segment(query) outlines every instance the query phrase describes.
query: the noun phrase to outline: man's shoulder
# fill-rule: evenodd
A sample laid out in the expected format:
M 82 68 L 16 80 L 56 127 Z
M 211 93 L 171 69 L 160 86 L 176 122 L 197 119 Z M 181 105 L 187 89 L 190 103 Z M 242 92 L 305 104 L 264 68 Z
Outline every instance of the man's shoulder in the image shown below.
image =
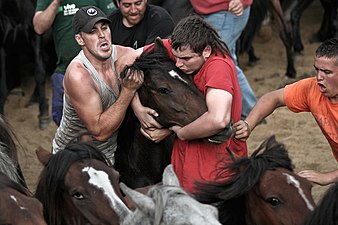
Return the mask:
M 172 19 L 172 18 L 168 12 L 167 10 L 162 7 L 155 5 L 149 4 L 149 16 L 153 19 L 164 19 L 168 18 Z
M 112 11 L 107 17 L 114 23 L 115 23 L 115 20 L 123 17 L 122 16 L 122 15 L 119 9 L 118 8 L 113 10 Z

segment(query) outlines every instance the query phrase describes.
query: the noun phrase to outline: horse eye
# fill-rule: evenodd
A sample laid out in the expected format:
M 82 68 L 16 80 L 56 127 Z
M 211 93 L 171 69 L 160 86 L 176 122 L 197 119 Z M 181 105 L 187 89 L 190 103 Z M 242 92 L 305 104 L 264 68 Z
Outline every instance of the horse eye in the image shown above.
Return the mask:
M 77 199 L 80 200 L 84 199 L 84 196 L 79 192 L 74 192 L 76 193 L 72 194 L 72 198 L 73 197 Z
M 281 203 L 281 201 L 276 197 L 269 197 L 271 198 L 267 198 L 266 201 L 268 203 L 272 206 L 275 207 L 279 206 Z
M 166 88 L 160 87 L 158 90 L 159 93 L 164 94 L 169 94 L 170 92 L 170 90 Z

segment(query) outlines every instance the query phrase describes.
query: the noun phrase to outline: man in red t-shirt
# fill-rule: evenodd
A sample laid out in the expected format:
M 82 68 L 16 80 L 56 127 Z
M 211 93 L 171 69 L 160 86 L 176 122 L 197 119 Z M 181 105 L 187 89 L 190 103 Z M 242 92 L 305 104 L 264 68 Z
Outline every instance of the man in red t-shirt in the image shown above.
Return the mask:
M 235 67 L 228 48 L 213 28 L 199 16 L 190 16 L 181 20 L 175 27 L 170 39 L 163 41 L 170 55 L 176 62 L 176 66 L 187 74 L 194 76 L 194 82 L 197 87 L 205 96 L 208 111 L 191 123 L 183 127 L 175 126 L 169 129 L 147 129 L 149 124 L 142 127 L 143 134 L 150 139 L 154 141 L 162 140 L 166 136 L 172 131 L 176 133 L 176 138 L 173 149 L 172 158 L 172 163 L 181 185 L 185 189 L 190 192 L 194 192 L 194 181 L 215 181 L 217 165 L 222 161 L 228 162 L 231 160 L 226 148 L 228 147 L 235 154 L 239 156 L 247 156 L 247 147 L 246 142 L 231 138 L 223 144 L 215 144 L 207 142 L 202 139 L 218 133 L 222 130 L 229 124 L 231 119 L 235 122 L 240 120 L 242 106 L 241 93 Z M 145 124 L 143 118 L 139 118 L 141 124 Z M 222 179 L 225 179 L 230 175 L 228 174 Z

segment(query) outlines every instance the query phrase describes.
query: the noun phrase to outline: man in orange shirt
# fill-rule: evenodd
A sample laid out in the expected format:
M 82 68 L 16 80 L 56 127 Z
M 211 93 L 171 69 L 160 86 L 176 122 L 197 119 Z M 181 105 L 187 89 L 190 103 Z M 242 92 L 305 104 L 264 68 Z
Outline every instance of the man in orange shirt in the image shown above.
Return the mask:
M 315 55 L 314 66 L 316 77 L 304 79 L 278 90 L 266 94 L 261 97 L 253 109 L 244 121 L 240 121 L 234 124 L 237 130 L 235 137 L 239 139 L 246 140 L 256 125 L 263 119 L 269 115 L 277 108 L 283 106 L 287 106 L 290 111 L 297 112 L 311 112 L 324 135 L 330 144 L 334 157 L 338 162 L 338 39 L 334 38 L 323 42 L 317 49 Z M 324 173 L 311 170 L 305 170 L 298 173 L 300 175 L 315 183 L 322 185 L 327 185 L 338 181 L 338 168 L 337 170 Z

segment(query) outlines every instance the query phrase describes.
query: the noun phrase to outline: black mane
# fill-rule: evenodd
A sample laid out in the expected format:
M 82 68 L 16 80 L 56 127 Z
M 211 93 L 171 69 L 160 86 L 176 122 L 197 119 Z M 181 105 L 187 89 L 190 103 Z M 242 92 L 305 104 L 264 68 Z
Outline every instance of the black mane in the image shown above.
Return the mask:
M 65 201 L 62 197 L 62 193 L 64 190 L 63 186 L 65 177 L 66 174 L 72 164 L 78 161 L 83 161 L 87 159 L 95 159 L 107 163 L 107 162 L 103 154 L 94 147 L 88 144 L 80 143 L 74 143 L 76 144 L 71 144 L 64 149 L 52 155 L 47 164 L 43 169 L 41 173 L 39 178 L 39 182 L 36 189 L 35 197 L 43 204 L 44 208 L 44 216 L 48 224 L 60 225 L 65 223 L 63 212 L 63 202 Z M 59 196 L 56 199 L 55 196 Z M 46 199 L 47 196 L 50 199 Z M 60 221 L 64 221 L 61 224 Z
M 249 158 L 243 157 L 236 160 L 231 164 L 221 166 L 217 171 L 217 178 L 222 179 L 229 171 L 235 175 L 225 181 L 206 183 L 196 183 L 196 199 L 204 203 L 211 204 L 215 204 L 219 208 L 220 216 L 220 221 L 224 224 L 245 224 L 245 194 L 249 192 L 260 180 L 261 176 L 268 170 L 273 170 L 281 167 L 293 172 L 293 166 L 290 158 L 284 144 L 279 143 L 275 140 L 275 136 L 271 136 L 258 147 Z

